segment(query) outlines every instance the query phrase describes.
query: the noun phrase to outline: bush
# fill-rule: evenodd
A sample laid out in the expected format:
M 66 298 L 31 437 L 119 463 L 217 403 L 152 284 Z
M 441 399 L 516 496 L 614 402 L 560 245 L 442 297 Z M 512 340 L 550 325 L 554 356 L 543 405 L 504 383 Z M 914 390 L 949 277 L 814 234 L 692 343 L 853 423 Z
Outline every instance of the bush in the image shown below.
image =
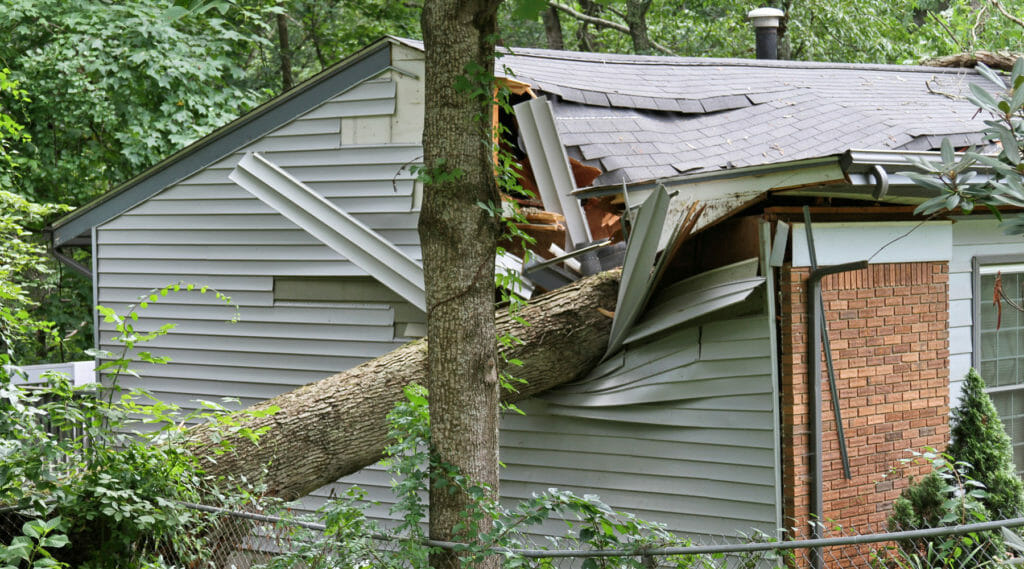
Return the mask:
M 963 385 L 960 403 L 952 412 L 952 441 L 947 451 L 955 461 L 970 465 L 969 475 L 985 486 L 986 495 L 981 500 L 992 519 L 1015 517 L 1024 503 L 1024 486 L 1015 471 L 1011 441 L 985 388 L 985 382 L 975 370 L 971 369 Z
M 893 511 L 888 520 L 888 531 L 905 531 L 982 522 L 987 520 L 987 512 L 981 500 L 986 496 L 980 485 L 965 474 L 966 464 L 951 462 L 951 457 L 930 450 L 917 456 L 932 465 L 932 472 L 910 484 L 893 503 Z M 901 540 L 897 551 L 888 557 L 889 564 L 898 567 L 946 567 L 962 569 L 984 566 L 983 562 L 1002 556 L 1003 546 L 999 537 L 992 533 L 972 534 Z

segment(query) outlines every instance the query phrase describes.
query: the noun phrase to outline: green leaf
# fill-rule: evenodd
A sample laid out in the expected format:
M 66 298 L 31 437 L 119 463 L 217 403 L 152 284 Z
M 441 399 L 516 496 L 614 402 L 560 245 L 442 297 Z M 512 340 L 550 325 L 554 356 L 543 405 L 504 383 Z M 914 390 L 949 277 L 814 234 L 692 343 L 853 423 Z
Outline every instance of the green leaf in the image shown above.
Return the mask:
M 56 534 L 45 537 L 40 542 L 40 546 L 47 548 L 61 548 L 69 544 L 70 542 L 69 538 L 63 534 Z
M 514 18 L 532 21 L 537 19 L 541 12 L 547 8 L 547 0 L 514 0 L 512 3 L 512 14 Z
M 949 138 L 943 138 L 941 145 L 941 156 L 945 166 L 953 164 L 956 160 L 955 153 L 952 143 Z
M 998 105 L 996 100 L 993 95 L 976 83 L 970 83 L 969 87 L 974 97 L 975 104 L 987 110 L 994 112 L 998 112 Z

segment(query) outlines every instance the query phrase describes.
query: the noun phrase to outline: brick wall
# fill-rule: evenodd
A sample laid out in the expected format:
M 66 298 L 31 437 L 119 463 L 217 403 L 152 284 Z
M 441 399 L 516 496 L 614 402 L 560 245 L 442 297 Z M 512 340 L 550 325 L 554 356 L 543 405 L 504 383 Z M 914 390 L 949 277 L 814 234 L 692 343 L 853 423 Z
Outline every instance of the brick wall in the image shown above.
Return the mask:
M 948 438 L 948 266 L 944 261 L 872 265 L 866 269 L 825 277 L 822 287 L 852 476 L 851 480 L 844 479 L 835 422 L 823 356 L 823 469 L 824 519 L 863 532 L 869 526 L 882 531 L 893 500 L 906 485 L 908 476 L 925 472 L 925 467 L 900 463 L 910 452 L 928 446 L 943 449 Z M 783 495 L 785 526 L 807 529 L 812 492 L 809 475 L 811 439 L 807 374 L 807 269 L 786 266 L 780 274 L 782 371 Z

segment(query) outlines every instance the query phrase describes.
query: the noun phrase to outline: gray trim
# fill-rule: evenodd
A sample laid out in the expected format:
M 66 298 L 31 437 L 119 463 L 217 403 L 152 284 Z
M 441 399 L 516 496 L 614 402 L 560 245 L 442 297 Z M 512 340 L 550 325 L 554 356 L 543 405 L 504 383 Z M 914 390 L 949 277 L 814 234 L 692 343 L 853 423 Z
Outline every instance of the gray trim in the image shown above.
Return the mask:
M 100 327 L 99 312 L 95 308 L 99 303 L 98 282 L 98 278 L 93 278 L 91 282 L 92 304 L 93 308 L 92 313 L 94 337 L 93 342 L 93 346 L 99 349 Z M 98 277 L 98 251 L 97 230 L 96 226 L 90 227 L 92 275 Z M 101 382 L 101 378 L 97 376 L 97 381 Z M 99 359 L 97 356 L 96 361 L 99 366 Z
M 659 188 L 640 206 L 635 225 L 630 235 L 625 255 L 615 314 L 604 359 L 606 359 L 622 348 L 626 336 L 638 318 L 651 292 L 650 288 L 653 279 L 652 272 L 657 252 L 660 235 L 667 212 L 669 201 L 668 195 L 664 188 Z
M 551 106 L 546 97 L 540 97 L 522 102 L 514 107 L 527 153 L 530 158 L 536 182 L 546 210 L 563 214 L 574 249 L 592 240 L 589 229 L 579 200 L 574 197 L 575 183 L 568 157 L 564 146 L 560 140 Z
M 169 186 L 210 165 L 303 113 L 390 67 L 392 39 L 385 39 L 319 74 L 301 85 L 262 105 L 157 164 L 148 170 L 72 213 L 53 223 L 53 246 L 58 247 L 147 199 Z
M 628 184 L 628 192 L 634 192 L 653 189 L 661 185 L 670 186 L 674 189 L 683 185 L 710 181 L 754 176 L 803 168 L 835 164 L 846 170 L 848 162 L 848 153 L 760 165 L 742 167 L 660 178 L 658 180 L 633 183 L 620 182 L 603 186 L 593 186 L 574 191 L 573 195 L 580 199 L 591 197 L 599 197 L 623 192 L 623 187 Z

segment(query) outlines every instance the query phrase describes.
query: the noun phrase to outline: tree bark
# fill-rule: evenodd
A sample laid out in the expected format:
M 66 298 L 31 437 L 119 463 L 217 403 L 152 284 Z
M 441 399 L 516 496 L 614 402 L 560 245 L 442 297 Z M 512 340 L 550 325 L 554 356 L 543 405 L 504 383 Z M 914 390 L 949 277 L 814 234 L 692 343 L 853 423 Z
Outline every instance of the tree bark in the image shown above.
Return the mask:
M 560 20 L 557 9 L 551 6 L 547 6 L 541 13 L 542 19 L 544 25 L 548 48 L 555 50 L 564 50 L 564 38 Z
M 284 12 L 276 14 L 276 19 L 278 34 L 280 58 L 280 69 L 282 85 L 282 92 L 290 90 L 294 84 L 291 60 L 291 50 L 288 32 L 287 16 Z
M 634 48 L 634 53 L 639 54 L 649 54 L 652 50 L 652 45 L 648 35 L 647 20 L 647 13 L 651 5 L 652 0 L 627 0 L 627 9 L 625 19 Z
M 442 466 L 430 475 L 429 534 L 433 540 L 468 541 L 490 529 L 491 519 L 484 515 L 474 524 L 463 523 L 475 500 L 465 489 L 453 485 L 445 473 L 450 467 L 472 482 L 498 492 L 498 444 L 499 390 L 498 359 L 493 309 L 494 289 L 494 257 L 502 227 L 498 218 L 478 204 L 500 206 L 501 198 L 495 180 L 491 146 L 492 134 L 491 116 L 494 57 L 499 0 L 434 0 L 425 3 L 420 17 L 425 49 L 424 162 L 428 172 L 419 226 L 426 289 L 427 329 L 432 344 L 427 356 L 432 453 Z M 430 566 L 440 569 L 456 569 L 462 565 L 457 553 L 445 550 L 431 555 Z M 475 565 L 484 569 L 499 568 L 499 560 L 495 555 Z
M 621 33 L 628 34 L 632 33 L 629 26 L 602 18 L 598 16 L 600 5 L 594 0 L 581 0 L 580 4 L 585 12 L 580 12 L 567 5 L 561 4 L 553 0 L 549 0 L 548 5 L 553 8 L 572 17 L 581 23 L 577 33 L 577 39 L 584 51 L 600 51 L 595 45 L 593 38 L 589 33 L 587 25 L 592 24 L 597 27 L 614 30 Z M 644 20 L 644 33 L 649 46 L 666 55 L 673 56 L 677 55 L 667 47 L 650 39 L 646 31 L 646 20 Z
M 1001 51 L 993 52 L 981 50 L 971 53 L 965 53 L 945 56 L 924 61 L 921 65 L 940 67 L 954 67 L 969 68 L 974 67 L 980 62 L 991 68 L 1006 71 L 1011 71 L 1017 59 L 1024 56 L 1024 54 Z
M 257 444 L 230 433 L 216 433 L 209 426 L 194 427 L 189 434 L 194 455 L 206 458 L 204 466 L 210 474 L 244 476 L 250 480 L 265 480 L 269 495 L 292 501 L 379 460 L 387 443 L 387 414 L 403 396 L 403 387 L 412 382 L 426 383 L 427 341 L 421 340 L 406 345 L 384 356 L 254 406 L 254 411 L 276 406 L 281 410 L 270 416 L 247 419 L 243 426 L 254 430 L 270 427 Z M 496 311 L 496 327 L 499 334 L 511 334 L 524 342 L 506 352 L 509 358 L 522 360 L 524 365 L 505 370 L 527 381 L 516 393 L 502 392 L 502 401 L 516 402 L 586 375 L 603 356 L 612 320 L 598 310 L 614 311 L 620 272 L 612 271 L 590 277 L 534 299 L 520 314 L 528 326 L 511 319 L 504 308 Z M 233 445 L 235 451 L 217 456 L 220 437 Z

